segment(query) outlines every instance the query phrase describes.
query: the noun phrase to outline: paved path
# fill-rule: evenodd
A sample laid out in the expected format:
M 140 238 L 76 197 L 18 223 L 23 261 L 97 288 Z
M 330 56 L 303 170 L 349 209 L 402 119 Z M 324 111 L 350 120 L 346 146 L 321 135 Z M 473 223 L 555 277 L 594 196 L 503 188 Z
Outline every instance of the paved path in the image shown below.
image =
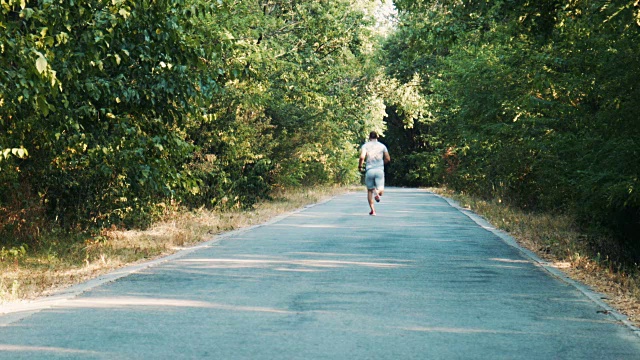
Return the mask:
M 344 195 L 271 223 L 229 235 L 202 248 L 140 270 L 128 276 L 96 286 L 81 294 L 64 296 L 47 309 L 31 313 L 14 313 L 0 318 L 0 359 L 54 359 L 58 358 L 129 359 L 640 359 L 640 336 L 577 287 L 549 273 L 542 266 L 442 198 L 420 190 L 390 189 L 378 207 L 378 217 L 368 217 L 365 192 Z

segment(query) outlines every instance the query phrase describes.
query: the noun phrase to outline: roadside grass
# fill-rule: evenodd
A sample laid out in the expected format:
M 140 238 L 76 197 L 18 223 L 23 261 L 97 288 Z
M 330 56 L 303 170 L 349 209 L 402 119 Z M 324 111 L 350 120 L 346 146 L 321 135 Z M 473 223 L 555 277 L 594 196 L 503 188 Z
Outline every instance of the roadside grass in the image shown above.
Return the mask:
M 430 188 L 429 190 L 440 195 L 453 199 L 463 207 L 467 208 L 484 217 L 493 225 L 514 237 L 520 245 L 530 250 L 546 261 L 567 274 L 571 278 L 586 284 L 607 297 L 602 299 L 630 319 L 636 326 L 640 326 L 640 266 L 636 264 L 626 264 L 614 261 L 596 252 L 594 244 L 612 243 L 606 237 L 598 238 L 580 231 L 574 218 L 566 214 L 536 213 L 526 212 L 496 201 L 487 201 L 444 188 Z
M 275 217 L 354 189 L 350 187 L 315 187 L 311 188 L 278 190 L 274 192 L 270 201 L 264 201 L 255 205 L 252 210 L 214 211 L 203 209 L 192 210 L 176 209 L 146 230 L 123 230 L 115 228 L 103 230 L 101 234 L 91 237 L 85 235 L 56 232 L 41 235 L 38 249 L 15 250 L 0 257 L 0 303 L 32 299 L 50 294 L 63 288 L 82 282 L 126 265 L 168 255 L 181 249 L 210 239 L 217 234 L 232 230 L 263 223 Z

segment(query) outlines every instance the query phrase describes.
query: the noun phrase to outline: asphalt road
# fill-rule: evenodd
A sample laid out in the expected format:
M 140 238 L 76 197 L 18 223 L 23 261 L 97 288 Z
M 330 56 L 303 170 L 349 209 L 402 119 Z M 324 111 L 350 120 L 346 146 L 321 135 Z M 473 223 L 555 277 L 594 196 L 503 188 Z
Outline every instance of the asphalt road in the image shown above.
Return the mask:
M 555 274 L 474 215 L 450 205 L 446 200 L 421 190 L 389 189 L 377 207 L 378 217 L 369 216 L 365 192 L 347 194 L 264 225 L 226 235 L 203 246 L 155 263 L 86 284 L 27 308 L 4 310 L 11 313 L 0 316 L 0 359 L 57 359 L 76 358 L 99 359 L 640 359 L 640 338 L 636 331 L 598 300 L 598 295 Z

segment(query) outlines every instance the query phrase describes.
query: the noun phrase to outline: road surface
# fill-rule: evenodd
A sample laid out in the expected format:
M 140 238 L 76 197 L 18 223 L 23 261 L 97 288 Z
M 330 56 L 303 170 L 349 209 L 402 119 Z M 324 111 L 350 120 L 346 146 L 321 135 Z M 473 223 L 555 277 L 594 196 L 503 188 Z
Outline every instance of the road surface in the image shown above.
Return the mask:
M 636 331 L 598 300 L 598 295 L 553 273 L 479 218 L 426 191 L 411 189 L 389 189 L 377 207 L 378 217 L 369 216 L 365 191 L 343 195 L 263 225 L 228 234 L 195 249 L 77 287 L 28 309 L 15 309 L 0 318 L 0 359 L 426 359 L 640 359 L 640 338 Z

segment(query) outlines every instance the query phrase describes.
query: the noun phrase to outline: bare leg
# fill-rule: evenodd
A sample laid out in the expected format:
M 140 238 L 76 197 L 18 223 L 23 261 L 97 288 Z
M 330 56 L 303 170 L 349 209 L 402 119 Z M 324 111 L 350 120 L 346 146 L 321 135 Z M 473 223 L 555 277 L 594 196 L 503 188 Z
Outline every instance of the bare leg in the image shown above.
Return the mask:
M 367 196 L 369 205 L 372 213 L 375 213 L 374 204 L 374 193 L 375 189 L 368 189 L 368 191 Z

